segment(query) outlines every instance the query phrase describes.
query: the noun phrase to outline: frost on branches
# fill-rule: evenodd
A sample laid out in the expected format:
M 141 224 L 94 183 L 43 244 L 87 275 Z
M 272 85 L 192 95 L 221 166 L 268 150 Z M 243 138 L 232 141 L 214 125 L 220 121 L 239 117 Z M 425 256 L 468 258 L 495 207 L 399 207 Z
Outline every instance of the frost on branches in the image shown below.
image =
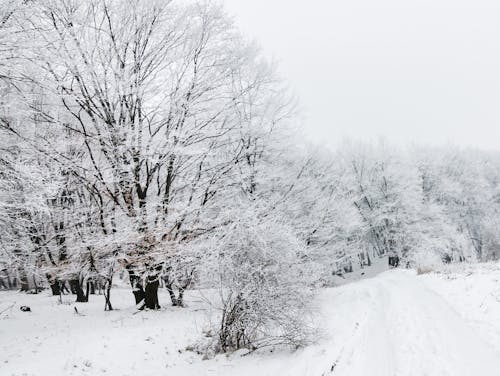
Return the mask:
M 255 349 L 267 346 L 277 345 L 302 346 L 311 340 L 312 332 L 310 326 L 312 293 L 310 285 L 311 279 L 302 266 L 300 256 L 305 253 L 304 244 L 297 239 L 290 227 L 270 218 L 262 219 L 256 218 L 250 213 L 245 213 L 237 221 L 228 227 L 220 237 L 216 237 L 208 250 L 208 255 L 205 259 L 204 277 L 209 284 L 216 287 L 218 296 L 212 303 L 217 314 L 213 326 L 216 337 L 215 351 L 227 352 L 242 348 Z

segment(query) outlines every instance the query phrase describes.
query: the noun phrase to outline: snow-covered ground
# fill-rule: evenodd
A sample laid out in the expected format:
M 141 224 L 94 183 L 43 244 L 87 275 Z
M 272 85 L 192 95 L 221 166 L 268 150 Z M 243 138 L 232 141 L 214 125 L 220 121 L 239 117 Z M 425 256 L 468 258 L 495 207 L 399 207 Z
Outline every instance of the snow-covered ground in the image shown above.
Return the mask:
M 417 276 L 413 271 L 393 270 L 382 273 L 375 277 L 320 291 L 317 301 L 317 323 L 323 333 L 317 343 L 294 352 L 268 350 L 242 356 L 243 352 L 208 360 L 184 349 L 199 338 L 207 319 L 204 301 L 198 293 L 192 292 L 187 299 L 189 307 L 184 309 L 167 306 L 168 296 L 164 290 L 159 295 L 165 307 L 160 311 L 134 313 L 131 292 L 125 288 L 115 288 L 112 292 L 115 311 L 103 312 L 104 301 L 102 297 L 92 297 L 91 303 L 73 304 L 73 296 L 64 296 L 69 304 L 61 304 L 47 293 L 29 295 L 12 292 L 0 292 L 0 312 L 14 303 L 13 307 L 0 314 L 0 375 L 38 375 L 42 376 L 75 375 L 149 376 L 172 375 L 257 375 L 414 376 L 490 376 L 500 375 L 500 264 L 483 264 L 465 268 L 461 266 L 442 272 Z M 29 305 L 33 312 L 26 313 L 19 310 L 19 305 Z M 75 305 L 81 314 L 74 312 Z

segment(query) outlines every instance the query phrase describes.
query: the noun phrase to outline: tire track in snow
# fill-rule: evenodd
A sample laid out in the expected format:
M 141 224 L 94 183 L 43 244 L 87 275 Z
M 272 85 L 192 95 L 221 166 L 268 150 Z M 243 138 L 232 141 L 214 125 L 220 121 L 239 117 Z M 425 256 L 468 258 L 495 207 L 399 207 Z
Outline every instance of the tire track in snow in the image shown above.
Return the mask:
M 500 375 L 500 358 L 438 294 L 424 286 L 413 273 L 403 271 L 390 271 L 370 280 L 363 281 L 358 287 L 365 289 L 370 285 L 370 309 L 364 323 L 357 328 L 345 346 L 350 351 L 342 351 L 329 374 L 337 376 L 493 376 Z

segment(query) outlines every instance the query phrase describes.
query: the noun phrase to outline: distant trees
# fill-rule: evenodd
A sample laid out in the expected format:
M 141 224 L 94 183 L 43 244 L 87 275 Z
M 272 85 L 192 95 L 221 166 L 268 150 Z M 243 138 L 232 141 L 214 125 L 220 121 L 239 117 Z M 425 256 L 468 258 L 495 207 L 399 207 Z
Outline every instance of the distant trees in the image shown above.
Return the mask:
M 317 277 L 326 284 L 332 273 L 344 274 L 355 268 L 369 266 L 374 259 L 387 255 L 400 256 L 402 266 L 417 266 L 423 263 L 442 263 L 496 259 L 498 255 L 498 239 L 496 235 L 499 208 L 498 193 L 498 172 L 499 155 L 493 153 L 455 149 L 412 148 L 404 150 L 382 144 L 370 145 L 353 143 L 331 152 L 318 151 L 310 152 L 299 151 L 292 157 L 282 159 L 279 169 L 286 172 L 280 176 L 281 182 L 272 190 L 277 205 L 273 207 L 285 216 L 307 247 L 307 260 L 317 262 Z

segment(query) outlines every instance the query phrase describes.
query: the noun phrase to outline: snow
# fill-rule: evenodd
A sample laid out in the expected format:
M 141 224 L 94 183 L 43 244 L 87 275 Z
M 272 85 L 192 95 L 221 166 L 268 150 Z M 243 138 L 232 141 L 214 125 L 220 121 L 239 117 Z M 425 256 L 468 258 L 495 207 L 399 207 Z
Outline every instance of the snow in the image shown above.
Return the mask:
M 406 270 L 388 270 L 374 277 L 319 291 L 317 302 L 317 322 L 322 335 L 314 345 L 293 352 L 282 349 L 268 349 L 246 355 L 244 351 L 229 355 L 221 355 L 209 360 L 184 349 L 199 339 L 208 319 L 204 301 L 199 293 L 194 291 L 187 295 L 188 308 L 167 307 L 168 297 L 166 291 L 160 291 L 162 310 L 135 313 L 130 289 L 115 287 L 112 291 L 115 311 L 103 312 L 104 299 L 99 296 L 92 297 L 90 303 L 72 303 L 73 296 L 65 296 L 63 305 L 45 292 L 34 296 L 12 292 L 0 292 L 0 312 L 7 309 L 0 317 L 0 375 L 145 375 L 257 375 L 412 376 L 444 376 L 498 375 L 500 367 L 500 286 L 500 264 L 480 264 L 465 268 L 461 267 L 418 276 L 415 272 Z M 29 305 L 33 312 L 20 312 L 20 305 Z M 80 314 L 74 312 L 75 305 Z
M 433 273 L 420 276 L 423 282 L 441 296 L 457 312 L 461 315 L 466 324 L 474 329 L 477 335 L 487 342 L 496 352 L 500 353 L 500 313 L 500 263 L 495 263 L 471 265 L 465 268 L 457 266 L 452 266 L 439 274 Z
M 359 284 L 357 288 L 363 287 L 366 292 L 366 302 L 356 338 L 349 348 L 348 355 L 340 359 L 338 372 L 341 375 L 496 375 L 500 364 L 500 358 L 483 339 L 476 336 L 475 332 L 447 302 L 443 297 L 423 283 L 413 273 L 405 271 L 393 271 L 382 275 L 375 279 Z

